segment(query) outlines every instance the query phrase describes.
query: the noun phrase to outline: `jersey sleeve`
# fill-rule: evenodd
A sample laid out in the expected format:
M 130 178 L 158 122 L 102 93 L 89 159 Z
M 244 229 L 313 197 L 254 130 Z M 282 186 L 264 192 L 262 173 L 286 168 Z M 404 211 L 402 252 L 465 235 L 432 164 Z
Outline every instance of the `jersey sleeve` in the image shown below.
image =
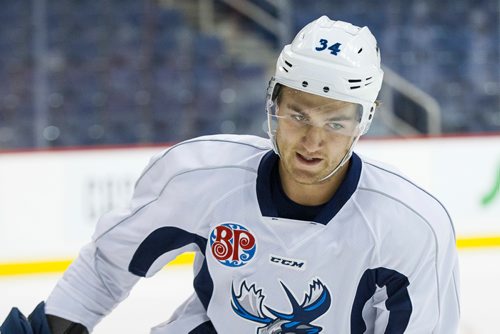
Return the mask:
M 196 256 L 193 268 L 195 277 L 194 286 L 200 302 L 205 306 L 211 292 L 208 286 L 200 286 L 207 274 L 204 256 L 210 227 L 208 217 L 213 203 L 233 189 L 254 180 L 256 173 L 255 167 L 262 153 L 270 149 L 267 140 L 251 136 L 239 136 L 221 135 L 196 138 L 176 145 L 160 153 L 152 159 L 137 182 L 129 207 L 125 210 L 112 212 L 101 217 L 90 243 L 86 245 L 58 283 L 46 302 L 46 312 L 84 325 L 90 330 L 121 301 L 127 297 L 130 291 L 139 278 L 152 276 L 178 255 L 187 252 L 195 252 Z M 198 310 L 196 316 L 205 321 Z
M 127 297 L 130 291 L 140 277 L 151 276 L 178 255 L 188 251 L 194 251 L 200 254 L 204 252 L 203 232 L 198 224 L 203 214 L 203 205 L 199 205 L 189 210 L 189 215 L 181 215 L 192 203 L 187 201 L 186 189 L 181 189 L 181 182 L 175 182 L 176 177 L 190 169 L 190 158 L 180 156 L 174 152 L 166 151 L 153 158 L 136 184 L 133 196 L 127 209 L 108 213 L 100 218 L 90 243 L 82 248 L 79 255 L 64 274 L 48 298 L 46 304 L 46 312 L 84 325 L 90 330 L 120 302 Z
M 425 216 L 413 215 L 399 215 L 402 223 L 391 226 L 391 230 L 382 243 L 380 255 L 381 264 L 373 275 L 377 291 L 374 295 L 373 302 L 375 313 L 374 333 L 388 333 L 392 334 L 403 333 L 457 333 L 460 312 L 459 305 L 459 290 L 458 261 L 455 238 L 449 217 L 442 211 Z
M 409 272 L 409 293 L 413 301 L 414 307 L 408 328 L 405 333 L 420 333 L 425 332 L 441 334 L 458 332 L 458 326 L 460 314 L 459 291 L 459 277 L 458 258 L 455 237 L 449 217 L 444 214 L 437 214 L 430 218 L 436 220 L 439 224 L 433 224 L 429 222 L 427 238 L 423 238 L 423 242 L 419 249 L 421 250 L 420 257 L 417 251 L 415 255 L 416 268 Z
M 358 286 L 351 319 L 351 328 L 357 329 L 356 333 L 394 334 L 401 333 L 423 333 L 444 334 L 457 332 L 460 314 L 458 258 L 455 233 L 450 215 L 441 202 L 423 188 L 416 184 L 392 167 L 376 162 L 364 160 L 364 176 L 357 199 L 363 209 L 369 233 L 373 238 L 375 246 L 371 254 L 371 266 L 364 273 Z

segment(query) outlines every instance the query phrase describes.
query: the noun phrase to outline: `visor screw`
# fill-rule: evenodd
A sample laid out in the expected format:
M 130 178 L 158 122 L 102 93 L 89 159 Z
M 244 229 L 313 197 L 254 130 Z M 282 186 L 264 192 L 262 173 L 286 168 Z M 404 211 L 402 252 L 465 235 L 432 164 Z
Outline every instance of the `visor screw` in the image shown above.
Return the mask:
M 303 81 L 302 84 L 303 87 L 307 87 L 308 86 L 308 82 L 307 81 Z
M 328 93 L 330 89 L 328 88 L 330 87 L 325 86 L 324 88 L 323 86 L 323 91 L 326 93 Z

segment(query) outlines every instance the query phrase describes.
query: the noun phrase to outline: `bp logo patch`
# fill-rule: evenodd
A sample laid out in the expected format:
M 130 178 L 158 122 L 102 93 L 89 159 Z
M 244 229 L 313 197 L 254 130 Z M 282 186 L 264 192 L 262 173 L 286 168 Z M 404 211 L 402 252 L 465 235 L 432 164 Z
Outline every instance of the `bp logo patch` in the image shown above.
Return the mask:
M 231 267 L 241 267 L 248 263 L 254 256 L 256 252 L 256 240 L 253 234 L 248 229 L 241 225 L 234 223 L 225 223 L 217 226 L 213 229 L 210 235 L 210 246 L 212 254 L 221 264 Z

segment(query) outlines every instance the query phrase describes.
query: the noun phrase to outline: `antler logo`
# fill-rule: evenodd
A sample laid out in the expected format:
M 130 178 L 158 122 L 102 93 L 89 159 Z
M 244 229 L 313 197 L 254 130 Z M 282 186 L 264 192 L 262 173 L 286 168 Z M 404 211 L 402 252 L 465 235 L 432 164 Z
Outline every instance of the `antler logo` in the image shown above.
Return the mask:
M 215 227 L 210 234 L 210 244 L 212 253 L 215 259 L 226 266 L 235 267 L 239 267 L 244 265 L 250 261 L 254 257 L 256 250 L 256 238 L 245 227 L 234 223 L 225 223 Z
M 292 309 L 292 313 L 285 313 L 279 312 L 263 304 L 265 296 L 262 293 L 262 289 L 257 289 L 255 284 L 248 286 L 244 280 L 239 287 L 239 293 L 236 295 L 233 285 L 232 292 L 232 307 L 234 312 L 245 319 L 265 325 L 256 329 L 256 334 L 314 334 L 322 332 L 322 327 L 316 326 L 311 323 L 319 317 L 327 312 L 331 304 L 331 299 L 329 291 L 323 283 L 318 279 L 309 284 L 309 290 L 306 294 L 301 304 L 299 304 L 291 292 L 283 282 L 280 282 L 286 294 Z

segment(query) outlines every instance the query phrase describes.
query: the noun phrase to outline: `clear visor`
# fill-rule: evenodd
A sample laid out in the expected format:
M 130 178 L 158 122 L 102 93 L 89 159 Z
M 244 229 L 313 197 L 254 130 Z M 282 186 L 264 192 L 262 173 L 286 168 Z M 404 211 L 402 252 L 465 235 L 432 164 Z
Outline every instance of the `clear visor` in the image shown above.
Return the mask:
M 343 137 L 356 138 L 360 133 L 360 122 L 362 114 L 362 106 L 355 103 L 340 101 L 319 96 L 303 92 L 283 86 L 281 86 L 280 91 L 267 101 L 266 106 L 267 111 L 270 136 L 276 138 L 277 131 L 284 131 L 282 135 L 291 134 L 289 135 L 297 134 L 306 135 L 313 132 L 320 135 L 325 138 L 334 139 L 337 137 Z

